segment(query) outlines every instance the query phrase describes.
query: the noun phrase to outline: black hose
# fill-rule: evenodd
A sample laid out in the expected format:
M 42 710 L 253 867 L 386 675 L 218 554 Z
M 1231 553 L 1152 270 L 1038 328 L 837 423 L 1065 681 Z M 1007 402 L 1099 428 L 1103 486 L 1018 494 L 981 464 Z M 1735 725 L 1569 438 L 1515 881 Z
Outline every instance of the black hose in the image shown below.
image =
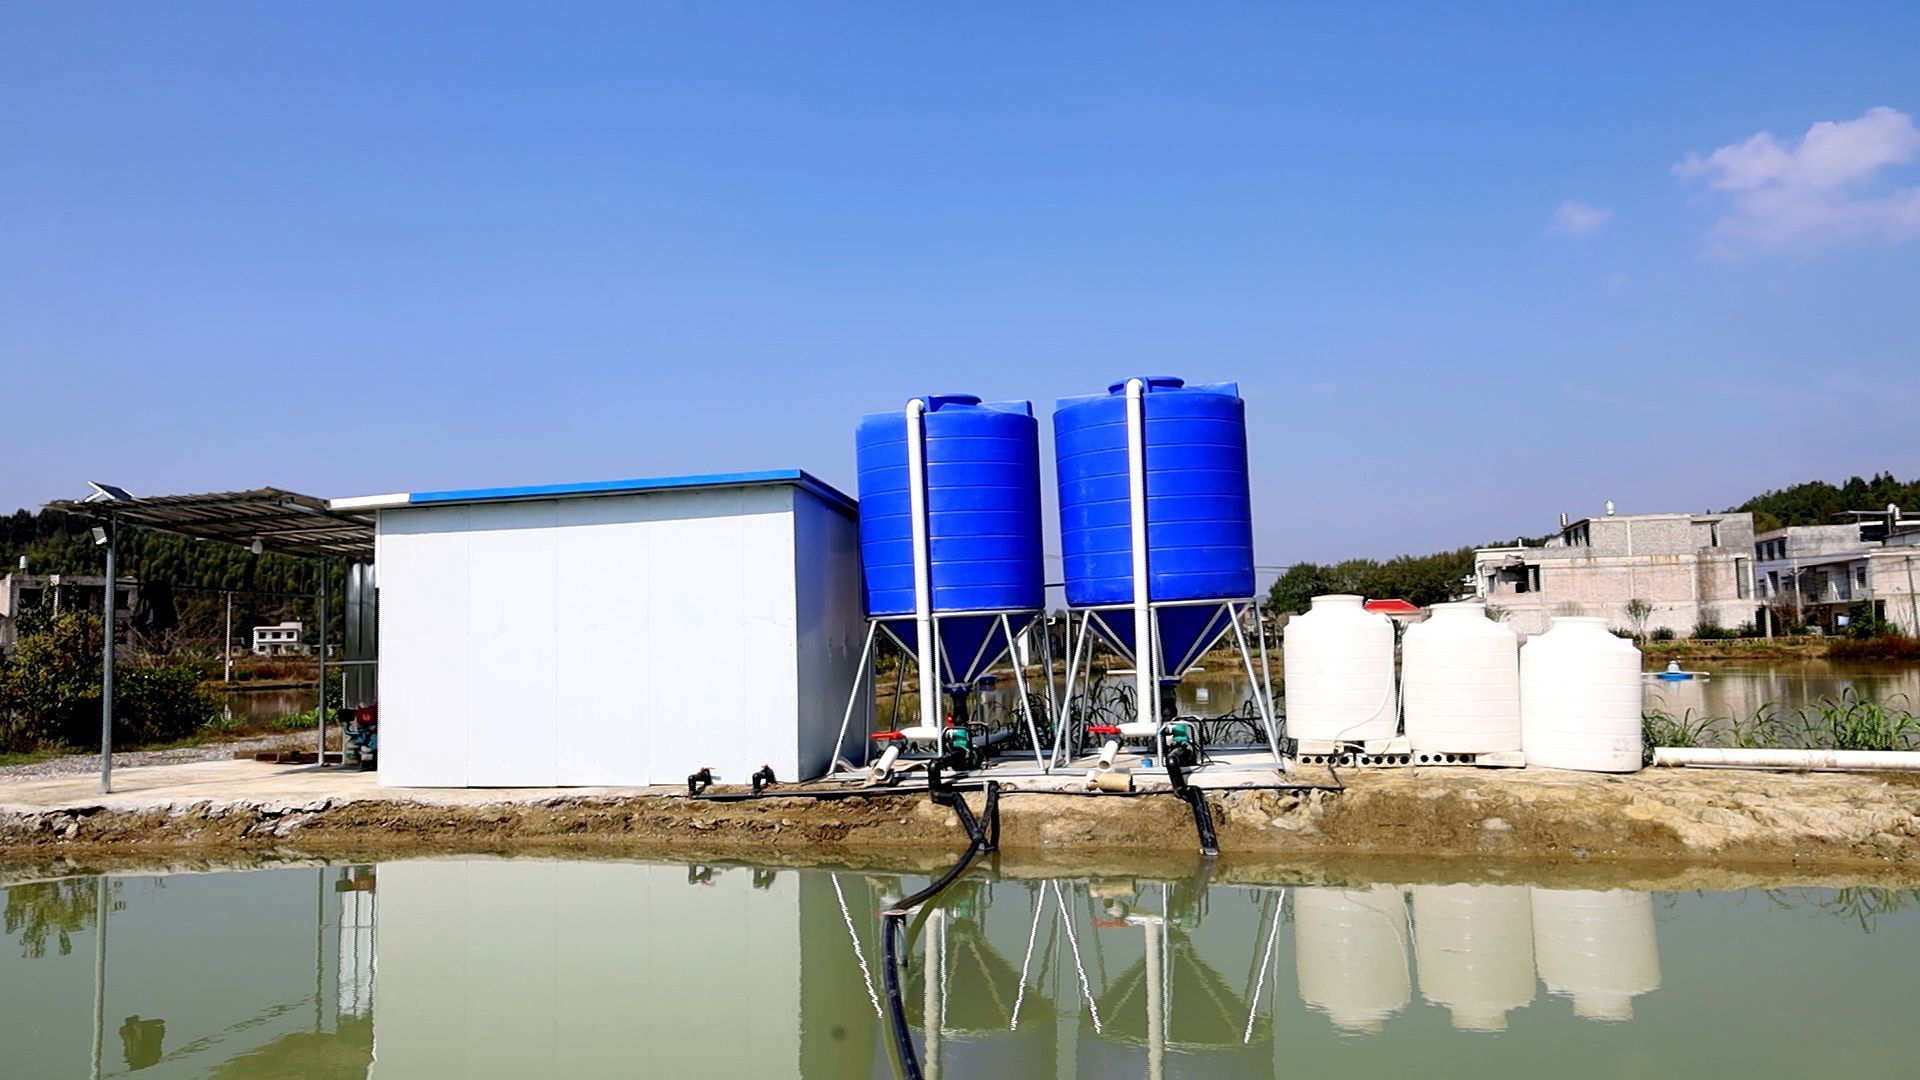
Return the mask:
M 1192 810 L 1202 856 L 1218 856 L 1218 843 L 1208 805 L 1203 791 L 1189 784 L 1178 793 L 1188 802 Z
M 899 981 L 900 963 L 898 946 L 903 924 L 912 909 L 924 905 L 962 876 L 977 856 L 997 843 L 999 782 L 989 781 L 986 786 L 988 823 L 983 827 L 966 803 L 963 795 L 950 789 L 934 789 L 931 793 L 935 800 L 954 807 L 970 837 L 969 845 L 957 862 L 925 888 L 903 899 L 882 914 L 882 964 L 890 1026 L 903 1077 L 907 1080 L 921 1080 L 923 1076 L 907 1025 Z
M 886 995 L 886 1007 L 890 1028 L 903 1077 L 907 1080 L 922 1080 L 922 1073 L 912 1046 L 911 1034 L 907 1025 L 899 978 L 900 962 L 898 955 L 898 941 L 900 933 L 900 918 L 890 912 L 884 916 L 881 924 L 883 981 Z

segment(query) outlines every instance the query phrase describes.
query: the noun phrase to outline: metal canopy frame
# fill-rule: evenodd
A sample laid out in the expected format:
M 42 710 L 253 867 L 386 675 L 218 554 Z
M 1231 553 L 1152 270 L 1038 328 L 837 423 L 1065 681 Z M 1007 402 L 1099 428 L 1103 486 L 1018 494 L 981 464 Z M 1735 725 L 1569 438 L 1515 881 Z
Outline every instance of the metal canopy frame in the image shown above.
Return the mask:
M 334 558 L 371 563 L 374 556 L 375 519 L 371 511 L 333 510 L 327 500 L 273 487 L 236 492 L 135 497 L 116 486 L 93 484 L 96 494 L 85 499 L 50 501 L 45 507 L 103 523 L 108 585 L 102 667 L 102 724 L 100 792 L 111 793 L 113 696 L 114 608 L 113 599 L 118 527 L 123 524 L 201 540 L 227 543 L 321 563 L 317 596 L 319 633 L 316 721 L 316 763 L 325 767 L 328 583 L 325 564 Z
M 47 508 L 101 520 L 108 520 L 202 540 L 218 541 L 248 546 L 258 540 L 263 551 L 309 559 L 342 558 L 370 561 L 373 556 L 375 526 L 373 513 L 333 510 L 327 500 L 267 486 L 250 491 L 121 498 L 95 501 L 65 500 L 48 503 Z

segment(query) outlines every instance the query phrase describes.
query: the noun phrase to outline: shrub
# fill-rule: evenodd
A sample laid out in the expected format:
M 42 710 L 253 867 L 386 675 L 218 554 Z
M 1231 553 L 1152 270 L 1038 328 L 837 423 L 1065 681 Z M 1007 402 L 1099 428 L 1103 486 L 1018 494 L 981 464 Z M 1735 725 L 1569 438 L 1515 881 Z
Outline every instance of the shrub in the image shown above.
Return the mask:
M 1828 648 L 1827 656 L 1832 659 L 1852 660 L 1899 661 L 1920 661 L 1920 640 L 1900 635 L 1890 635 L 1865 639 L 1836 639 Z
M 1702 617 L 1697 623 L 1692 636 L 1697 640 L 1729 640 L 1736 636 L 1733 632 L 1720 625 L 1715 617 L 1708 615 Z
M 15 658 L 0 667 L 0 751 L 92 746 L 97 743 L 100 719 L 100 657 L 103 639 L 100 620 L 77 612 L 51 622 L 44 632 L 22 636 Z M 218 712 L 218 705 L 192 665 L 131 663 L 115 670 L 115 741 L 127 744 L 175 740 L 191 734 Z
M 1672 628 L 1663 626 L 1655 629 L 1650 635 L 1651 641 L 1663 642 L 1675 640 L 1677 635 Z
M 116 739 L 135 744 L 172 741 L 191 735 L 220 714 L 219 704 L 213 693 L 203 685 L 199 671 L 192 664 L 173 664 L 161 666 L 135 667 L 116 677 L 115 696 Z

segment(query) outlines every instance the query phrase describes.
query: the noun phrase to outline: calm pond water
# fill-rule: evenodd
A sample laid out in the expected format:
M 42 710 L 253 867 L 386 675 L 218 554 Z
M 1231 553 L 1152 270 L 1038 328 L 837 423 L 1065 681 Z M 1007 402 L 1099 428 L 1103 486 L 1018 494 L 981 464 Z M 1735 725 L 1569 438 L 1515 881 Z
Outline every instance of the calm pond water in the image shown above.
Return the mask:
M 1920 1044 L 1910 1014 L 1920 983 L 1920 910 L 1912 893 L 1799 889 L 1686 894 L 1559 890 L 1510 885 L 1235 886 L 1198 880 L 996 880 L 981 872 L 952 887 L 915 927 L 903 982 L 907 1018 L 931 1077 L 1281 1077 L 1334 1069 L 1351 1076 L 1469 1073 L 1479 1077 L 1908 1076 Z M 79 877 L 9 887 L 0 953 L 0 1049 L 9 1077 L 401 1077 L 890 1076 L 875 911 L 925 881 L 912 875 L 587 861 L 447 859 L 195 875 Z
M 1911 664 L 1803 660 L 1779 662 L 1735 661 L 1688 661 L 1682 667 L 1707 674 L 1706 678 L 1683 681 L 1646 680 L 1645 708 L 1679 716 L 1749 718 L 1767 703 L 1788 712 L 1850 694 L 1867 701 L 1878 701 L 1903 711 L 1920 712 L 1920 667 Z M 1242 674 L 1221 666 L 1187 675 L 1178 687 L 1177 697 L 1182 714 L 1210 719 L 1230 714 L 1251 715 L 1251 683 Z M 1017 695 L 1008 678 L 1002 677 L 982 696 L 983 712 L 994 725 L 1021 722 Z M 917 694 L 902 694 L 902 714 L 911 717 L 917 704 Z M 893 709 L 891 696 L 882 695 L 879 712 L 884 725 Z M 1131 675 L 1106 677 L 1109 684 L 1130 684 Z

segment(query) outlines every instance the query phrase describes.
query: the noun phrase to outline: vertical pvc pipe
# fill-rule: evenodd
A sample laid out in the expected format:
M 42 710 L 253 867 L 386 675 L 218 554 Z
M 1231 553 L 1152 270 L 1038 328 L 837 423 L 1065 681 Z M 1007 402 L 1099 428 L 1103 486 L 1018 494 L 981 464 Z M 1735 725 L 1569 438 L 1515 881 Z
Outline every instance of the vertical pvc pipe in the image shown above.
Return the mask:
M 1145 973 L 1147 1020 L 1148 1077 L 1152 1080 L 1159 1080 L 1164 1075 L 1165 1033 L 1165 1010 L 1163 975 L 1163 949 L 1164 927 L 1161 920 L 1149 918 L 1145 922 Z
M 1144 413 L 1144 381 L 1135 377 L 1127 382 L 1127 443 L 1129 467 L 1129 485 L 1137 719 L 1141 723 L 1154 722 L 1157 717 L 1148 567 Z
M 924 429 L 925 401 L 917 398 L 907 402 L 906 413 L 910 496 L 911 538 L 913 547 L 917 662 L 919 669 L 921 726 L 938 730 L 940 723 L 939 685 L 932 617 Z

